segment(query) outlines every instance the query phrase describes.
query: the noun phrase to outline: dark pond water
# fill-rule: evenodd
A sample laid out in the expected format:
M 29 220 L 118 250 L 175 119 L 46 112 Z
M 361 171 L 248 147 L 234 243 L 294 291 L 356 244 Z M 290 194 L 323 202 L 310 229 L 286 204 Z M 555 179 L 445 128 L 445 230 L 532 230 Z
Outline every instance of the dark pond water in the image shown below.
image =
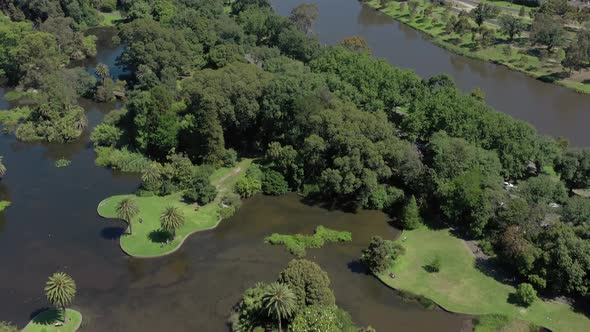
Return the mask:
M 352 214 L 304 205 L 294 194 L 281 198 L 257 197 L 245 202 L 238 215 L 222 224 L 215 230 L 194 235 L 173 255 L 157 259 L 133 259 L 122 253 L 118 246 L 118 237 L 122 230 L 122 224 L 102 219 L 96 213 L 97 204 L 104 198 L 114 194 L 133 192 L 138 184 L 137 176 L 114 173 L 94 166 L 94 154 L 86 132 L 79 141 L 69 144 L 29 144 L 18 142 L 10 135 L 0 135 L 0 154 L 5 156 L 8 174 L 0 184 L 0 199 L 10 199 L 14 204 L 0 215 L 0 320 L 9 320 L 24 326 L 33 314 L 47 305 L 43 295 L 43 285 L 48 275 L 60 269 L 69 273 L 77 280 L 78 292 L 74 307 L 84 314 L 84 331 L 227 331 L 226 318 L 244 290 L 258 281 L 272 281 L 292 257 L 282 248 L 263 244 L 264 237 L 274 232 L 288 233 L 311 232 L 318 225 L 352 231 L 354 242 L 343 245 L 332 245 L 308 252 L 308 258 L 317 262 L 329 273 L 339 305 L 350 312 L 357 323 L 365 325 L 371 324 L 380 331 L 432 331 L 455 332 L 469 328 L 469 317 L 447 313 L 441 310 L 425 310 L 415 303 L 404 302 L 396 293 L 366 273 L 356 259 L 372 235 L 379 234 L 386 238 L 395 238 L 396 232 L 383 213 L 368 211 Z M 97 60 L 84 61 L 79 64 L 91 70 L 99 61 L 110 65 L 115 76 L 123 71 L 113 68 L 114 60 L 122 49 L 103 41 Z M 96 125 L 108 111 L 120 106 L 116 104 L 98 104 L 83 99 L 81 103 L 87 110 L 91 126 Z M 61 158 L 72 159 L 71 167 L 60 169 L 54 167 L 54 161 Z M 98 31 L 99 35 L 108 40 L 110 33 Z M 0 103 L 3 109 L 9 107 L 9 103 Z
M 566 137 L 576 146 L 590 146 L 590 132 L 587 125 L 590 121 L 590 95 L 583 95 L 556 85 L 544 83 L 504 67 L 456 55 L 431 43 L 429 37 L 373 9 L 354 0 L 274 0 L 273 3 L 280 14 L 288 15 L 292 8 L 303 2 L 317 3 L 320 11 L 320 16 L 314 28 L 322 42 L 329 44 L 335 44 L 347 37 L 358 35 L 366 39 L 375 56 L 385 58 L 394 65 L 414 70 L 419 76 L 426 77 L 442 73 L 448 73 L 453 77 L 460 88 L 468 92 L 478 87 L 485 91 L 487 102 L 498 110 L 531 123 L 543 134 Z

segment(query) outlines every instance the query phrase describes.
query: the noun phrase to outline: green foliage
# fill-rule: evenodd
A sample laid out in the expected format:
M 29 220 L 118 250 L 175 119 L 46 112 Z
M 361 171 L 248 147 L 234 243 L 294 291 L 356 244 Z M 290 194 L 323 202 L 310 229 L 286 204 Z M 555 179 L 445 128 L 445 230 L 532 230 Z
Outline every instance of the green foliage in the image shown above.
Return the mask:
M 403 211 L 402 218 L 402 224 L 405 229 L 415 229 L 422 225 L 422 221 L 419 209 L 417 205 L 415 197 L 411 195 L 411 197 L 406 204 Z
M 512 15 L 508 14 L 503 14 L 505 15 L 500 16 L 499 20 L 500 28 L 500 32 L 508 37 L 511 42 L 515 37 L 519 37 L 521 33 L 525 30 L 526 26 L 522 20 Z
M 217 195 L 217 190 L 210 182 L 208 173 L 201 169 L 199 169 L 194 172 L 192 180 L 192 184 L 190 188 L 186 191 L 184 195 L 185 199 L 192 201 L 197 202 L 202 205 L 208 204 L 213 201 Z
M 146 157 L 139 153 L 132 152 L 125 149 L 117 149 L 109 147 L 96 147 L 95 151 L 97 155 L 95 162 L 97 166 L 111 168 L 118 171 L 141 173 L 150 165 L 150 161 Z
M 437 273 L 440 271 L 441 267 L 441 259 L 439 255 L 436 255 L 425 267 L 426 270 L 431 273 Z
M 516 298 L 518 302 L 522 305 L 527 307 L 531 305 L 533 302 L 537 300 L 537 294 L 533 286 L 527 283 L 521 283 L 518 287 L 516 293 Z
M 7 208 L 11 205 L 11 202 L 7 201 L 0 201 L 0 212 L 4 211 Z
M 267 169 L 264 173 L 262 179 L 262 190 L 265 194 L 269 195 L 278 196 L 286 194 L 290 190 L 287 182 L 282 174 L 278 172 L 271 169 Z
M 73 279 L 68 274 L 61 272 L 56 272 L 48 278 L 44 289 L 46 297 L 50 304 L 56 307 L 60 308 L 64 308 L 72 303 L 74 298 L 76 294 L 76 285 Z M 65 318 L 65 311 L 64 313 L 64 320 Z
M 117 217 L 127 222 L 129 226 L 129 234 L 132 234 L 132 219 L 139 214 L 140 211 L 136 203 L 133 199 L 129 198 L 125 198 L 118 203 L 116 207 L 116 211 Z
M 262 323 L 266 317 L 266 313 L 263 311 L 264 307 L 263 296 L 268 293 L 269 284 L 258 283 L 253 287 L 248 289 L 243 293 L 241 301 L 237 305 L 235 310 L 236 316 L 233 316 L 231 320 L 232 330 L 241 332 L 252 331 L 254 327 Z
M 177 207 L 172 206 L 168 206 L 160 216 L 160 221 L 162 229 L 172 235 L 172 238 L 175 238 L 176 231 L 184 225 L 185 219 L 184 215 L 181 210 Z
M 66 159 L 60 159 L 55 162 L 55 166 L 58 168 L 62 168 L 67 167 L 71 164 L 71 161 Z
M 590 199 L 581 197 L 574 196 L 568 199 L 567 202 L 562 211 L 562 217 L 564 222 L 568 222 L 573 224 L 577 226 L 587 224 L 590 222 Z
M 18 332 L 19 330 L 16 325 L 12 324 L 14 323 L 4 321 L 0 321 L 0 332 Z
M 278 280 L 279 282 L 287 285 L 295 293 L 297 302 L 297 312 L 306 306 L 319 305 L 332 305 L 336 302 L 333 292 L 329 287 L 330 281 L 327 273 L 320 268 L 316 263 L 303 259 L 297 259 L 289 262 L 287 266 L 280 274 Z
M 563 183 L 557 179 L 551 176 L 541 174 L 541 175 L 527 179 L 528 180 L 519 183 L 518 190 L 518 194 L 522 196 L 530 204 L 539 204 L 560 203 L 564 203 L 567 198 L 567 192 Z
M 552 16 L 543 13 L 539 13 L 535 15 L 531 28 L 530 38 L 533 43 L 540 44 L 546 46 L 548 51 L 551 52 L 554 47 L 559 47 L 564 43 L 566 35 L 562 24 L 559 20 L 555 20 Z
M 352 233 L 345 231 L 340 231 L 332 230 L 320 225 L 316 227 L 313 235 L 304 235 L 300 234 L 292 235 L 286 235 L 275 233 L 270 236 L 265 238 L 265 242 L 275 245 L 285 245 L 291 254 L 300 258 L 306 255 L 306 248 L 322 248 L 326 243 L 339 242 L 348 242 L 352 241 Z
M 561 179 L 565 182 L 569 189 L 582 189 L 590 187 L 590 149 L 584 149 L 574 148 L 566 151 L 560 158 L 555 167 L 556 172 L 560 175 Z
M 405 249 L 399 244 L 389 240 L 385 240 L 378 236 L 373 236 L 367 249 L 364 249 L 361 256 L 361 261 L 372 273 L 377 274 L 383 273 L 389 269 L 397 258 L 405 253 Z
M 113 125 L 104 123 L 101 123 L 94 128 L 91 134 L 90 138 L 93 143 L 97 146 L 115 147 L 121 139 L 123 133 L 120 129 Z
M 470 14 L 478 26 L 482 26 L 486 19 L 487 20 L 495 18 L 498 16 L 501 10 L 499 7 L 485 3 L 479 3 L 475 8 L 471 10 Z
M 279 328 L 281 332 L 281 323 L 283 319 L 291 317 L 296 309 L 296 297 L 294 293 L 287 284 L 277 283 L 276 282 L 269 285 L 262 299 L 264 307 L 269 315 L 277 320 Z
M 348 313 L 334 305 L 328 306 L 314 305 L 302 309 L 294 318 L 290 326 L 290 330 L 294 332 L 348 332 L 357 331 Z
M 7 169 L 3 162 L 3 156 L 0 156 L 0 179 L 4 177 L 6 175 L 7 171 Z

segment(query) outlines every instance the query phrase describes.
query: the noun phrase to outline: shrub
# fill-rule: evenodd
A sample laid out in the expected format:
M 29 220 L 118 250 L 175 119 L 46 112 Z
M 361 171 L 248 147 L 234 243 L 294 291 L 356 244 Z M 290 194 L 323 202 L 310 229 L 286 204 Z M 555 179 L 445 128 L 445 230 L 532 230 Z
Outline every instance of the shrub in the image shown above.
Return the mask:
M 125 149 L 116 149 L 109 147 L 97 147 L 95 150 L 97 157 L 95 161 L 96 165 L 102 167 L 106 167 L 125 172 L 133 172 L 140 173 L 149 166 L 150 162 L 146 157 L 139 153 L 131 152 Z
M 436 255 L 431 261 L 431 262 L 426 265 L 425 268 L 428 272 L 432 273 L 436 273 L 440 271 L 441 265 L 441 261 L 440 256 Z
M 160 185 L 159 195 L 162 196 L 170 195 L 171 194 L 179 191 L 179 189 L 172 181 L 168 180 L 165 181 L 164 180 L 161 186 Z
M 315 230 L 313 235 L 302 235 L 304 234 L 287 235 L 275 233 L 265 239 L 265 242 L 274 245 L 285 245 L 291 254 L 297 257 L 302 257 L 306 255 L 306 248 L 321 248 L 325 243 L 338 242 L 348 242 L 352 241 L 352 233 L 345 231 L 338 231 L 330 229 L 320 225 Z
M 96 126 L 92 132 L 90 138 L 93 143 L 97 146 L 105 146 L 112 147 L 116 146 L 120 139 L 122 135 L 122 131 L 114 125 L 102 123 Z
M 262 181 L 262 189 L 265 194 L 270 195 L 278 196 L 283 195 L 289 191 L 288 184 L 283 175 L 277 171 L 271 170 L 267 170 L 264 174 Z
M 235 186 L 235 190 L 242 198 L 248 198 L 262 191 L 262 184 L 260 180 L 249 176 L 246 176 L 241 178 L 236 182 Z
M 66 159 L 60 159 L 55 162 L 55 166 L 58 168 L 62 168 L 67 167 L 71 164 L 71 161 Z
M 537 294 L 535 290 L 531 284 L 527 283 L 521 283 L 518 287 L 516 293 L 516 299 L 519 304 L 527 307 L 531 305 L 537 298 Z
M 363 250 L 361 257 L 361 262 L 367 266 L 371 272 L 377 274 L 382 273 L 389 269 L 396 258 L 405 253 L 405 249 L 399 244 L 389 240 L 385 240 L 378 236 L 374 236 L 371 241 L 368 248 Z
M 404 228 L 409 229 L 415 229 L 419 227 L 422 223 L 422 222 L 416 200 L 412 195 L 410 199 L 404 208 L 402 217 L 402 221 Z
M 223 166 L 226 167 L 232 167 L 236 165 L 237 161 L 237 152 L 233 149 L 226 149 L 224 153 L 222 158 Z
M 136 195 L 139 197 L 151 197 L 155 195 L 153 191 L 148 190 L 144 189 L 140 189 L 136 191 Z

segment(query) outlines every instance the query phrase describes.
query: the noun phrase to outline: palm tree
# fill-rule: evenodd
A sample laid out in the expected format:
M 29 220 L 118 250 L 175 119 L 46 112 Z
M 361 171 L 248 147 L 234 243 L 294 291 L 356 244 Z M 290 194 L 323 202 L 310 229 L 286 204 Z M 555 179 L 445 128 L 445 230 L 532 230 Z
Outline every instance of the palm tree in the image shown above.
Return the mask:
M 183 226 L 185 221 L 184 216 L 182 212 L 178 207 L 169 206 L 165 210 L 160 216 L 160 220 L 162 229 L 170 233 L 175 239 L 176 230 Z
M 125 220 L 129 226 L 129 234 L 132 234 L 132 219 L 139 213 L 139 209 L 136 204 L 134 200 L 130 198 L 125 198 L 119 202 L 116 208 L 117 216 L 121 219 Z
M 149 165 L 142 173 L 141 179 L 146 189 L 151 190 L 156 190 L 159 182 L 161 178 L 161 168 L 159 164 L 154 162 Z
M 110 76 L 109 68 L 106 64 L 100 63 L 95 67 L 96 74 L 101 78 L 103 85 L 106 79 L 106 78 Z
M 7 169 L 6 167 L 3 163 L 3 156 L 0 156 L 0 179 L 4 177 L 7 171 Z
M 289 288 L 287 284 L 275 283 L 270 284 L 267 292 L 263 297 L 263 303 L 269 315 L 277 319 L 280 332 L 282 331 L 281 322 L 282 319 L 290 317 L 294 312 L 296 304 L 296 296 Z
M 44 289 L 46 296 L 50 304 L 63 311 L 63 321 L 66 322 L 66 306 L 71 304 L 76 294 L 76 285 L 74 280 L 67 274 L 63 272 L 57 272 L 49 277 Z

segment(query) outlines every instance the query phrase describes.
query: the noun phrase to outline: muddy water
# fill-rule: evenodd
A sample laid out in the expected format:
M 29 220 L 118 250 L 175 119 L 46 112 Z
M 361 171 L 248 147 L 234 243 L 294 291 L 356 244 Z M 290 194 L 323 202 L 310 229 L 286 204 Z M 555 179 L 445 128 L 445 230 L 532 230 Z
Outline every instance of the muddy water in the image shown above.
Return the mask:
M 375 56 L 384 58 L 397 66 L 414 70 L 419 76 L 426 77 L 447 72 L 453 77 L 460 88 L 467 92 L 479 87 L 487 94 L 486 101 L 498 110 L 531 123 L 542 133 L 554 136 L 564 136 L 577 146 L 590 146 L 590 132 L 586 126 L 590 121 L 590 95 L 583 95 L 556 85 L 542 82 L 504 67 L 456 55 L 431 43 L 429 37 L 355 0 L 274 0 L 273 4 L 279 13 L 287 15 L 292 8 L 303 2 L 312 2 L 318 5 L 320 12 L 319 18 L 314 28 L 322 42 L 329 44 L 335 44 L 347 37 L 358 35 L 366 39 Z

